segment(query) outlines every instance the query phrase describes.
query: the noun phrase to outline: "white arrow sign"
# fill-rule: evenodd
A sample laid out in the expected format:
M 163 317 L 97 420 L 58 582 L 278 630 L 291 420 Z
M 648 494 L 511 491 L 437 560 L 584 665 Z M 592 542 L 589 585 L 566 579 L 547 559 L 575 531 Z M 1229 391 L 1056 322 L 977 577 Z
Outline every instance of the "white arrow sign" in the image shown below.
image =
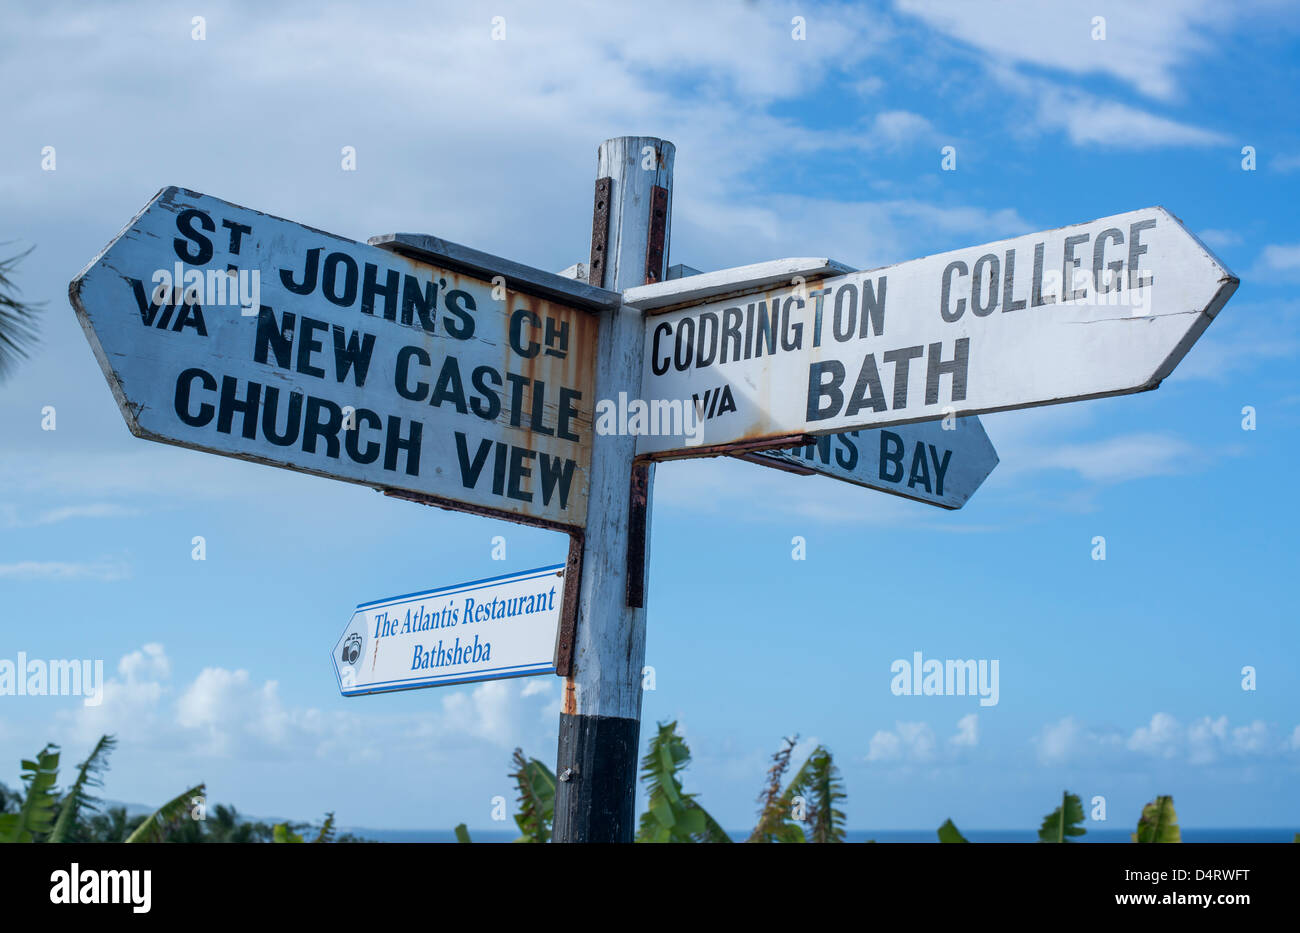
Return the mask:
M 753 452 L 737 455 L 742 459 L 796 473 L 824 475 L 850 483 L 948 509 L 961 509 L 1000 461 L 977 416 L 818 436 L 813 444 L 788 449 Z
M 554 655 L 562 608 L 564 564 L 529 571 L 360 604 L 333 648 L 332 658 L 341 693 L 348 696 L 555 672 Z
M 617 294 L 425 237 L 409 249 L 401 236 L 388 238 L 388 249 L 362 244 L 183 189 L 167 188 L 70 284 L 70 299 L 131 431 L 141 437 L 369 485 L 434 504 L 550 526 L 575 527 L 585 524 L 591 445 L 597 318 L 593 311 L 618 306 Z
M 1170 373 L 1236 289 L 1239 280 L 1166 210 L 1156 207 L 884 267 L 780 288 L 755 288 L 737 298 L 692 297 L 690 277 L 627 290 L 624 301 L 647 310 L 642 396 L 648 401 L 695 400 L 706 414 L 699 446 L 712 450 L 760 446 L 765 440 L 834 432 L 1153 390 Z M 640 436 L 637 453 L 659 457 L 692 456 L 691 449 L 667 433 Z M 663 308 L 669 294 L 675 308 Z

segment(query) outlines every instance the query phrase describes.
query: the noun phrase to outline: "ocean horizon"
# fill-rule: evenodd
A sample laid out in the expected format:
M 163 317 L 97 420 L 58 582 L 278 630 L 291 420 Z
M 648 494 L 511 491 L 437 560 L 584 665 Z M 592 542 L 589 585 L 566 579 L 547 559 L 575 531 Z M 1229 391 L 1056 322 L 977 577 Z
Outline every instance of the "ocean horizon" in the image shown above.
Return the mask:
M 1183 842 L 1193 844 L 1252 843 L 1293 843 L 1298 830 L 1294 828 L 1195 828 L 1182 830 Z M 453 830 L 404 830 L 345 827 L 340 830 L 376 842 L 414 843 L 456 842 Z M 846 841 L 852 843 L 938 843 L 936 830 L 848 830 Z M 972 843 L 1037 843 L 1037 830 L 962 830 L 963 835 Z M 1071 842 L 1090 843 L 1131 844 L 1131 828 L 1087 830 L 1084 836 L 1072 838 Z M 498 829 L 486 830 L 469 829 L 472 841 L 478 843 L 512 843 L 519 835 L 516 831 Z M 751 830 L 727 830 L 732 839 L 738 841 L 747 838 Z

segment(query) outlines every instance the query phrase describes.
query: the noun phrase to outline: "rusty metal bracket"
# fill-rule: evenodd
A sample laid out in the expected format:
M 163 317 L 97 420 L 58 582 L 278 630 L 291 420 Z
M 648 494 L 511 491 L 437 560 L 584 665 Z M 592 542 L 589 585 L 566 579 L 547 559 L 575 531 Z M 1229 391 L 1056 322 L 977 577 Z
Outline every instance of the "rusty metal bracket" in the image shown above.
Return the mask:
M 669 194 L 667 188 L 657 185 L 652 188 L 652 199 L 646 257 L 645 284 L 653 284 L 663 281 Z
M 612 178 L 607 176 L 596 180 L 592 227 L 592 234 L 588 278 L 588 283 L 598 287 L 603 287 L 605 271 L 610 219 L 610 202 L 612 191 Z
M 628 533 L 626 572 L 626 605 L 632 608 L 644 608 L 646 572 L 646 557 L 648 537 L 649 478 L 651 466 L 647 461 L 634 462 L 630 478 Z
M 638 462 L 657 462 L 684 458 L 697 459 L 706 457 L 733 456 L 739 457 L 751 452 L 808 446 L 816 442 L 816 438 L 808 434 L 792 434 L 780 436 L 753 439 L 718 445 L 704 445 L 639 455 Z
M 557 633 L 554 659 L 557 676 L 569 678 L 572 673 L 581 579 L 584 536 L 580 530 L 569 534 L 569 550 L 566 562 L 562 600 L 562 613 Z

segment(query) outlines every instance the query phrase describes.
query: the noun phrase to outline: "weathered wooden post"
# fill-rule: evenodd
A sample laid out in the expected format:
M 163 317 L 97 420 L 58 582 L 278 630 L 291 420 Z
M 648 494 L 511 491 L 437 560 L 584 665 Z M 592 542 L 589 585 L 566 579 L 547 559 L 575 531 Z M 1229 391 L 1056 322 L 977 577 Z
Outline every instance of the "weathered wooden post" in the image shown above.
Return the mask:
M 554 838 L 558 842 L 631 842 L 634 834 L 634 809 L 645 641 L 644 589 L 648 557 L 648 524 L 653 467 L 635 465 L 636 436 L 600 435 L 594 437 L 587 527 L 583 541 L 579 607 L 570 674 L 566 677 L 559 733 Z M 589 283 L 616 291 L 664 279 L 668 261 L 674 145 L 653 137 L 620 137 L 605 141 L 599 148 Z M 622 306 L 601 316 L 597 359 L 596 400 L 640 397 L 644 335 L 643 314 Z

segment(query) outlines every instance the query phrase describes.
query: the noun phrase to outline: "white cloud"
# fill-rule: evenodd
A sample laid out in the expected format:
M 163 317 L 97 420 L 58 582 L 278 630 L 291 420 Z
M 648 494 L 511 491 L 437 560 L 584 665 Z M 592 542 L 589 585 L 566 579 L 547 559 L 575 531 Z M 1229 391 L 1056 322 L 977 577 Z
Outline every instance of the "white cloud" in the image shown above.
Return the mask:
M 15 508 L 11 506 L 3 507 L 9 527 L 37 527 L 60 523 L 65 521 L 88 518 L 107 518 L 128 517 L 136 514 L 135 510 L 113 503 L 91 503 L 89 504 L 66 506 L 46 510 L 26 519 L 20 519 Z
M 1295 171 L 1300 168 L 1300 154 L 1290 154 L 1275 157 L 1269 160 L 1267 164 L 1271 169 L 1280 173 L 1287 174 Z
M 1242 242 L 1242 237 L 1233 230 L 1206 229 L 1199 232 L 1198 236 L 1206 245 L 1216 248 L 1225 248 L 1237 245 Z
M 1169 100 L 1178 94 L 1177 71 L 1211 48 L 1216 30 L 1229 15 L 1229 9 L 1205 0 L 1146 0 L 1141 4 L 1108 5 L 1102 10 L 1096 2 L 1043 3 L 1039 0 L 1001 0 L 994 14 L 987 5 L 960 0 L 895 0 L 898 8 L 1002 64 L 1031 66 L 1073 76 L 1103 75 L 1128 84 L 1144 95 Z M 1093 39 L 1093 16 L 1105 13 L 1105 39 Z
M 1166 713 L 1155 713 L 1148 725 L 1138 727 L 1132 734 L 1126 744 L 1129 749 L 1159 757 L 1172 758 L 1178 751 L 1183 742 L 1183 731 L 1175 718 Z
M 1085 480 L 1100 483 L 1113 483 L 1148 477 L 1179 473 L 1204 460 L 1205 455 L 1199 448 L 1177 437 L 1151 433 L 1120 436 L 1092 442 L 1053 445 L 1039 450 L 1034 462 L 1017 464 L 1019 469 L 1053 469 L 1072 470 Z
M 957 733 L 948 740 L 952 746 L 962 748 L 974 748 L 978 743 L 978 714 L 970 713 L 960 719 L 957 724 Z
M 545 724 L 552 729 L 558 713 L 548 702 L 555 688 L 539 679 L 492 681 L 441 695 L 441 712 L 391 715 L 290 705 L 283 699 L 277 680 L 258 680 L 250 670 L 206 666 L 193 680 L 178 689 L 172 684 L 172 665 L 162 645 L 153 642 L 125 655 L 118 663 L 116 676 L 107 681 L 102 705 L 62 711 L 57 715 L 81 742 L 93 742 L 100 734 L 111 733 L 134 745 L 144 745 L 191 760 L 237 759 L 246 763 L 290 757 L 307 758 L 341 757 L 352 761 L 379 758 L 394 746 L 426 748 L 429 744 L 484 745 L 502 752 L 538 734 L 539 714 L 546 713 Z
M 939 753 L 939 744 L 933 729 L 928 723 L 897 721 L 893 730 L 879 730 L 871 737 L 866 758 L 867 762 L 901 764 L 923 764 L 937 760 Z M 978 714 L 971 713 L 960 718 L 957 723 L 956 732 L 947 739 L 947 746 L 954 753 L 976 747 L 978 743 Z
M 1227 716 L 1200 717 L 1185 727 L 1171 714 L 1160 712 L 1154 715 L 1149 723 L 1134 730 L 1127 743 L 1130 750 L 1157 758 L 1186 760 L 1190 764 L 1210 764 L 1226 756 L 1256 756 L 1276 751 L 1285 746 L 1273 741 L 1268 725 L 1260 720 L 1230 728 Z
M 1277 279 L 1293 279 L 1300 275 L 1300 244 L 1268 244 L 1263 250 L 1256 263 L 1253 271 L 1257 275 Z
M 0 579 L 35 581 L 55 581 L 94 580 L 104 582 L 112 582 L 127 578 L 130 574 L 129 567 L 121 561 L 106 559 L 92 562 L 40 561 L 31 560 L 0 564 Z
M 1102 749 L 1114 745 L 1115 737 L 1094 731 L 1074 717 L 1067 716 L 1053 723 L 1046 724 L 1034 740 L 1040 762 L 1046 765 L 1059 765 L 1090 758 Z
M 1124 752 L 1173 764 L 1208 765 L 1229 758 L 1261 757 L 1300 748 L 1300 726 L 1290 740 L 1276 740 L 1268 723 L 1258 720 L 1232 727 L 1227 716 L 1202 716 L 1185 725 L 1168 712 L 1156 712 L 1147 723 L 1138 726 L 1126 735 L 1116 729 L 1091 727 L 1070 716 L 1044 726 L 1034 741 L 1040 762 L 1052 766 L 1087 762 L 1097 765 L 1118 762 L 1117 756 Z
M 1224 143 L 1227 138 L 1222 134 L 1183 123 L 1121 103 L 1103 100 L 1087 94 L 1055 91 L 1044 93 L 1039 102 L 1037 116 L 1041 126 L 1063 128 L 1073 144 L 1139 150 L 1167 146 L 1204 146 Z

